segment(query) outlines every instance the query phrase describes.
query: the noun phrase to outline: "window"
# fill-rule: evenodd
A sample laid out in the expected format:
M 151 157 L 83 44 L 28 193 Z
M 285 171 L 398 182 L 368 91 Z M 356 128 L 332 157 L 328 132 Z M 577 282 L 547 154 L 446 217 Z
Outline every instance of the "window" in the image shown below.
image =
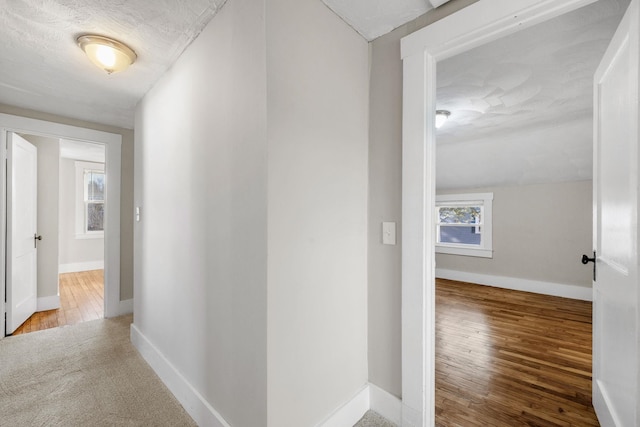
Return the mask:
M 104 164 L 83 162 L 76 162 L 76 201 L 76 237 L 81 239 L 90 238 L 102 238 L 104 235 L 104 220 L 105 192 L 106 178 L 104 170 Z
M 436 252 L 441 253 L 492 258 L 492 207 L 493 193 L 473 193 L 468 194 L 440 195 L 436 197 Z
M 84 232 L 104 231 L 104 198 L 105 176 L 104 171 L 84 170 L 84 202 L 85 206 L 84 211 L 85 215 L 84 222 Z

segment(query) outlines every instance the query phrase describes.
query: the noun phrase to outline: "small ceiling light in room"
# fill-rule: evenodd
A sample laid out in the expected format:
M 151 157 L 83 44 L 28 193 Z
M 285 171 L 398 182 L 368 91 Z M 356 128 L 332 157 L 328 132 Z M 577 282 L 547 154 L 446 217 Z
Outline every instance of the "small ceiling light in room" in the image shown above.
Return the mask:
M 92 62 L 109 74 L 122 71 L 134 63 L 137 58 L 136 53 L 130 48 L 124 44 L 116 40 L 107 37 L 96 35 L 83 35 L 77 38 L 77 44 L 87 55 Z
M 438 129 L 443 126 L 449 117 L 451 113 L 449 111 L 445 110 L 436 110 L 435 121 L 435 125 L 436 129 Z

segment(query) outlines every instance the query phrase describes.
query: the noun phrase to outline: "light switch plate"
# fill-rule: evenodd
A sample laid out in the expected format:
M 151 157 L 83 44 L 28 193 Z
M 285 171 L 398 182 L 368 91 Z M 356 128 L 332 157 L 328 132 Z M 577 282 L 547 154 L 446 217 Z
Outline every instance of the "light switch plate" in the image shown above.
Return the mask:
M 388 245 L 396 245 L 396 222 L 382 222 L 382 243 Z

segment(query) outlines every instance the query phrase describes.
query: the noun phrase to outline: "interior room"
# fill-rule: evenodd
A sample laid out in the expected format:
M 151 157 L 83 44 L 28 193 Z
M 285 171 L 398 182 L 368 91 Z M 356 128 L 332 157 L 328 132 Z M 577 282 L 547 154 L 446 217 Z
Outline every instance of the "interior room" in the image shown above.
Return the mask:
M 510 370 L 517 359 L 535 361 L 546 344 L 534 341 L 536 336 L 553 336 L 545 322 L 556 329 L 559 318 L 567 322 L 581 312 L 583 317 L 558 336 L 571 336 L 581 330 L 582 322 L 591 321 L 591 294 L 592 268 L 581 263 L 579 258 L 592 250 L 593 94 L 593 75 L 629 2 L 611 2 L 595 3 L 440 62 L 438 68 L 436 107 L 447 120 L 437 130 L 436 169 L 436 205 L 442 221 L 436 243 L 436 263 L 437 291 L 443 294 L 436 302 L 438 330 L 436 357 L 442 370 L 435 391 L 447 395 L 437 402 L 460 398 L 479 399 L 491 386 L 492 377 L 481 373 L 476 379 L 474 372 L 498 371 L 501 365 L 509 372 L 504 376 L 516 378 Z M 472 364 L 476 368 L 470 372 L 461 368 L 458 376 L 453 371 L 452 341 L 446 335 L 468 336 L 469 330 L 457 328 L 465 318 L 471 318 L 471 331 L 487 340 L 473 345 L 463 342 L 455 350 L 471 352 L 470 359 L 458 365 Z M 561 356 L 554 362 L 569 369 L 591 370 L 591 328 L 590 324 L 565 360 Z M 458 296 L 471 288 L 458 286 L 459 282 L 478 284 L 524 292 L 506 291 L 461 301 Z M 490 330 L 510 328 L 528 344 L 505 345 L 492 342 Z M 462 378 L 485 384 L 475 396 L 450 392 Z M 561 368 L 552 382 L 539 375 L 539 386 L 558 387 Z M 516 305 L 518 297 L 536 307 L 536 314 Z M 452 408 L 443 409 L 439 423 L 445 425 Z M 560 298 L 544 299 L 549 311 L 531 293 Z M 486 349 L 492 346 L 510 355 L 502 357 Z M 510 316 L 524 316 L 509 326 Z M 454 211 L 459 213 L 459 221 L 448 218 Z M 533 320 L 521 331 L 524 317 Z M 447 225 L 457 221 L 467 222 L 467 226 Z M 589 418 L 580 416 L 579 423 L 590 424 Z M 584 393 L 590 393 L 590 383 L 584 383 Z M 490 360 L 484 368 L 476 360 Z M 567 379 L 568 383 L 579 384 L 579 379 Z M 485 305 L 493 297 L 496 305 Z
M 513 1 L 441 0 L 257 0 L 121 1 L 24 0 L 3 4 L 0 14 L 0 146 L 0 191 L 11 206 L 0 211 L 0 274 L 6 281 L 0 288 L 0 411 L 11 426 L 123 424 L 233 427 L 414 427 L 470 425 L 631 425 L 639 417 L 637 250 L 637 234 L 637 200 L 630 190 L 637 178 L 639 45 L 640 0 L 527 0 Z M 13 335 L 14 315 L 62 304 L 64 275 L 85 273 L 93 278 L 73 277 L 77 283 L 103 279 L 102 299 L 91 293 L 92 321 L 79 308 L 73 324 Z M 39 200 L 13 212 L 14 182 L 35 184 L 21 166 L 13 135 L 29 135 L 40 159 L 58 153 L 37 183 L 59 189 L 36 192 L 58 208 Z M 495 313 L 528 328 L 523 334 L 487 323 Z M 486 386 L 495 356 L 507 368 L 499 386 Z M 461 360 L 443 356 L 447 335 L 463 343 Z M 526 354 L 532 336 L 556 348 L 542 356 Z M 41 292 L 40 279 L 48 271 L 57 288 Z M 573 384 L 543 382 L 571 370 Z M 601 316 L 590 300 L 602 301 L 616 316 Z M 448 120 L 436 130 L 436 110 L 448 111 Z M 79 154 L 78 141 L 91 141 L 90 153 Z M 623 275 L 625 288 L 603 287 Z M 473 298 L 489 301 L 490 309 L 473 307 Z M 593 321 L 594 349 L 585 344 Z M 610 213 L 611 199 L 626 209 Z M 45 256 L 48 247 L 57 254 L 55 263 Z M 611 231 L 617 217 L 626 228 Z M 46 231 L 45 221 L 55 224 L 57 232 Z M 601 281 L 592 285 L 595 265 Z

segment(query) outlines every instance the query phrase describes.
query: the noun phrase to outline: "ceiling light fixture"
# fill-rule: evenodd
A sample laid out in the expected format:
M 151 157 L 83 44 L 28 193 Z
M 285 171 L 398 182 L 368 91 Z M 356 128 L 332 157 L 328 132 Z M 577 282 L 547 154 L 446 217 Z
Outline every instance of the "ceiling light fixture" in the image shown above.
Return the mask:
M 436 129 L 438 129 L 443 126 L 449 117 L 451 113 L 449 111 L 445 110 L 436 110 L 435 121 L 435 125 Z
M 124 44 L 116 40 L 107 37 L 96 35 L 83 35 L 77 38 L 77 44 L 87 55 L 94 64 L 103 69 L 109 74 L 122 71 L 134 63 L 137 58 L 136 53 L 130 48 Z

